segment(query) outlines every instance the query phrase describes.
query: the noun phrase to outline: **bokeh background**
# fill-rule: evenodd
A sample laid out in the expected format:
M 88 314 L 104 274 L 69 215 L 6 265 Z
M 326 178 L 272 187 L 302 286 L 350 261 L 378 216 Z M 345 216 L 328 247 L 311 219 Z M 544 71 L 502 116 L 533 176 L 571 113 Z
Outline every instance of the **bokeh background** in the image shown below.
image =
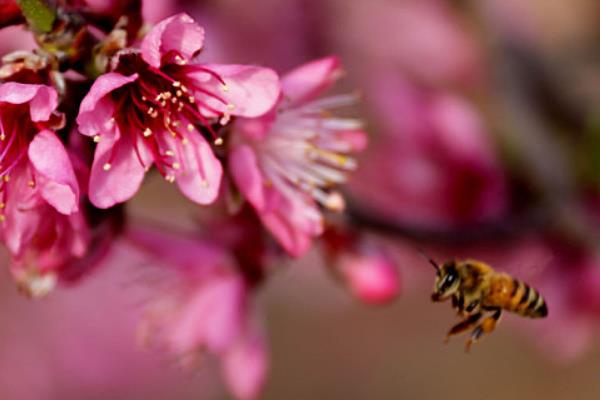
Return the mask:
M 267 65 L 282 73 L 306 61 L 331 54 L 340 55 L 347 75 L 337 92 L 359 91 L 363 100 L 358 110 L 366 121 L 372 142 L 349 189 L 349 220 L 392 249 L 401 273 L 402 291 L 396 302 L 384 307 L 365 306 L 335 284 L 316 252 L 280 270 L 260 295 L 271 351 L 271 372 L 262 398 L 267 399 L 597 399 L 600 395 L 600 343 L 597 339 L 600 304 L 600 266 L 597 258 L 600 174 L 600 127 L 597 113 L 600 97 L 600 3 L 596 0 L 196 0 L 147 3 L 145 13 L 151 21 L 183 9 L 199 20 L 207 29 L 206 60 Z M 75 287 L 63 288 L 42 301 L 29 301 L 17 293 L 7 271 L 0 283 L 0 398 L 10 400 L 45 399 L 228 399 L 214 362 L 209 358 L 200 370 L 181 371 L 166 354 L 146 351 L 135 343 L 140 306 L 150 296 L 139 289 L 151 261 L 125 243 L 118 243 L 104 265 Z M 415 249 L 422 248 L 436 258 L 478 257 L 535 285 L 547 298 L 551 316 L 543 322 L 506 315 L 496 332 L 465 355 L 462 337 L 443 345 L 443 336 L 455 318 L 448 304 L 433 304 L 428 301 L 434 274 Z M 181 229 L 192 228 L 197 209 L 155 176 L 128 207 L 133 222 L 150 220 Z M 4 53 L 28 43 L 18 28 L 0 32 L 0 50 Z

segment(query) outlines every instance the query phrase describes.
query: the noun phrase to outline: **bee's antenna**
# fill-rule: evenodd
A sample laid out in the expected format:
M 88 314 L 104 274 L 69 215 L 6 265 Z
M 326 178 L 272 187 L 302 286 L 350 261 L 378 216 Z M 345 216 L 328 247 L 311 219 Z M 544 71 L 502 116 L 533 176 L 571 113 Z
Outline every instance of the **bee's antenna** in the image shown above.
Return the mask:
M 421 249 L 418 249 L 419 253 L 434 267 L 436 271 L 439 271 L 440 269 L 439 265 L 437 264 L 435 260 L 434 260 L 429 256 Z

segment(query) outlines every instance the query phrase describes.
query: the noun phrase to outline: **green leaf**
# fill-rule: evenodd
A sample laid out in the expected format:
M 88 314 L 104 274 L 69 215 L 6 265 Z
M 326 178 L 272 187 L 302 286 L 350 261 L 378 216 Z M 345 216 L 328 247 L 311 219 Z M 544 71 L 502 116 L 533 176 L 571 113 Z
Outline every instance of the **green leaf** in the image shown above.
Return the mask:
M 56 11 L 43 0 L 17 0 L 22 12 L 26 19 L 31 29 L 39 33 L 47 33 L 52 30 L 56 17 Z

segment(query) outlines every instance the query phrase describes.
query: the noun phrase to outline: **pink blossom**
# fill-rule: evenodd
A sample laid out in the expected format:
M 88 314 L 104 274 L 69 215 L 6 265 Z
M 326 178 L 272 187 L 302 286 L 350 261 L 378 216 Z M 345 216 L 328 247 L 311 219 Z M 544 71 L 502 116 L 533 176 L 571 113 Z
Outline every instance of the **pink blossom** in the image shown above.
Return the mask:
M 255 398 L 263 384 L 267 370 L 266 346 L 253 318 L 249 287 L 241 274 L 237 273 L 235 261 L 221 245 L 206 240 L 178 237 L 156 230 L 140 228 L 131 230 L 128 235 L 131 242 L 148 254 L 150 259 L 170 267 L 161 273 L 160 283 L 154 288 L 141 325 L 141 338 L 148 344 L 158 346 L 175 355 L 183 365 L 194 366 L 208 353 L 218 356 L 221 360 L 226 382 L 235 396 L 243 400 Z
M 57 95 L 53 88 L 41 85 L 30 85 L 10 82 L 0 85 L 0 174 L 2 181 L 0 188 L 0 205 L 4 239 L 12 253 L 20 255 L 23 242 L 31 241 L 38 219 L 44 218 L 44 214 L 39 215 L 31 210 L 49 205 L 61 214 L 68 215 L 78 212 L 79 186 L 70 159 L 61 141 L 51 129 L 61 124 L 61 118 L 54 113 L 57 103 Z
M 361 130 L 361 122 L 353 119 L 332 117 L 329 113 L 332 109 L 353 104 L 355 100 L 353 96 L 342 95 L 320 99 L 316 98 L 332 85 L 341 73 L 338 58 L 328 57 L 304 65 L 288 73 L 282 80 L 282 96 L 278 104 L 267 114 L 259 118 L 249 119 L 240 119 L 235 122 L 233 144 L 229 165 L 234 180 L 243 195 L 257 211 L 262 221 L 289 254 L 299 256 L 308 250 L 312 237 L 320 235 L 323 230 L 323 219 L 319 205 L 334 211 L 341 211 L 344 207 L 343 197 L 331 188 L 346 181 L 346 173 L 356 167 L 355 161 L 346 154 L 361 150 L 365 145 L 365 136 Z
M 279 93 L 279 85 L 277 75 L 269 69 L 240 65 L 204 65 L 193 60 L 203 47 L 204 30 L 185 14 L 180 14 L 161 21 L 149 32 L 141 43 L 141 51 L 125 50 L 115 56 L 112 71 L 99 77 L 82 103 L 77 120 L 81 134 L 93 137 L 98 143 L 91 172 L 89 192 L 91 202 L 98 207 L 107 208 L 129 199 L 138 191 L 146 171 L 154 164 L 167 181 L 176 182 L 180 190 L 190 199 L 200 204 L 210 204 L 218 195 L 222 172 L 221 164 L 201 132 L 203 130 L 212 136 L 216 144 L 221 143 L 212 125 L 226 124 L 231 115 L 255 117 L 267 112 L 273 105 Z
M 506 177 L 492 141 L 479 114 L 472 104 L 460 96 L 449 92 L 428 90 L 414 85 L 404 79 L 399 75 L 388 71 L 371 89 L 374 114 L 381 129 L 378 139 L 372 142 L 351 185 L 355 194 L 360 196 L 361 200 L 382 214 L 406 224 L 429 227 L 442 225 L 449 226 L 483 221 L 500 217 L 506 212 L 508 206 Z

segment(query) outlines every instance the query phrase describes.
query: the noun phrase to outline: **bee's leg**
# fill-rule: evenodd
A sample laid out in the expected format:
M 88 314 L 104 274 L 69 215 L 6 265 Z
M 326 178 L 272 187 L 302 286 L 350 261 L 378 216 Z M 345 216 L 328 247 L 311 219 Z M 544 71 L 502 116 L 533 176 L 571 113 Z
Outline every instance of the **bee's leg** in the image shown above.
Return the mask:
M 500 318 L 502 313 L 501 309 L 496 309 L 491 316 L 486 317 L 473 331 L 469 339 L 466 343 L 466 352 L 469 352 L 472 344 L 478 341 L 481 336 L 485 333 L 491 333 L 495 328 L 497 323 Z
M 450 336 L 458 334 L 465 331 L 469 329 L 479 321 L 482 316 L 482 313 L 477 313 L 468 317 L 462 321 L 452 327 L 448 332 L 445 339 L 446 344 L 449 340 Z

